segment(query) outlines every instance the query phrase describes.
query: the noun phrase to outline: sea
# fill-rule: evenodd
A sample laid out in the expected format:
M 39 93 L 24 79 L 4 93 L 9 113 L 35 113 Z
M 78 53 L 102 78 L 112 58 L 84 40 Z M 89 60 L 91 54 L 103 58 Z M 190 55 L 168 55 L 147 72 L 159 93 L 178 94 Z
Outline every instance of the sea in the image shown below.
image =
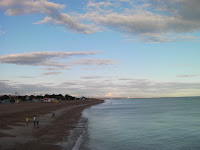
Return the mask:
M 200 97 L 185 97 L 183 98 L 144 98 L 122 99 L 106 99 L 104 103 L 92 107 L 83 111 L 82 115 L 84 119 L 78 126 L 80 134 L 76 140 L 72 150 L 200 150 Z

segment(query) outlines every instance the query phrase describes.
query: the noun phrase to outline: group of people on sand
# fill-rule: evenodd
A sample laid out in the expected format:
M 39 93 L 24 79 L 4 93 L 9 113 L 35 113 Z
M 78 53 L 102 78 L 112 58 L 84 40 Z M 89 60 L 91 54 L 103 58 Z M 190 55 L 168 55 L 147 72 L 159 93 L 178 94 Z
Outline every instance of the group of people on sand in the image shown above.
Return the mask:
M 35 116 L 33 118 L 34 126 L 35 127 L 37 123 L 37 127 L 39 127 L 39 121 Z
M 38 128 L 39 126 L 39 119 L 35 118 L 37 117 L 35 115 L 33 118 L 34 127 L 36 127 L 36 124 Z M 26 117 L 26 124 L 28 127 L 29 121 L 29 117 Z M 52 117 L 55 118 L 55 113 L 52 113 Z
M 34 128 L 37 124 L 37 127 L 39 127 L 39 121 L 36 117 L 35 115 L 33 118 Z M 26 124 L 28 127 L 29 121 L 29 117 L 27 117 L 26 120 Z

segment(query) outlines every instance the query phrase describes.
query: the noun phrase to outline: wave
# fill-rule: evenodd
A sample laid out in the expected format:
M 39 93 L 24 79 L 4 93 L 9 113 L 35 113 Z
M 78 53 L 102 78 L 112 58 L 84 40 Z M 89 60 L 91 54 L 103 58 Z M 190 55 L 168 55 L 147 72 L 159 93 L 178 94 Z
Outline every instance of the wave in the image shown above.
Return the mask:
M 80 146 L 83 141 L 84 133 L 85 135 L 85 129 L 82 134 L 82 135 L 79 136 L 78 140 L 77 140 L 75 145 L 72 150 L 79 150 Z
M 60 146 L 61 146 L 63 150 L 79 150 L 80 147 L 82 142 L 83 142 L 83 138 L 86 131 L 86 128 L 87 118 L 81 117 L 81 118 L 77 124 L 76 124 L 74 129 L 70 131 L 70 133 L 68 137 L 65 138 L 67 139 L 62 139 L 64 140 L 56 144 Z

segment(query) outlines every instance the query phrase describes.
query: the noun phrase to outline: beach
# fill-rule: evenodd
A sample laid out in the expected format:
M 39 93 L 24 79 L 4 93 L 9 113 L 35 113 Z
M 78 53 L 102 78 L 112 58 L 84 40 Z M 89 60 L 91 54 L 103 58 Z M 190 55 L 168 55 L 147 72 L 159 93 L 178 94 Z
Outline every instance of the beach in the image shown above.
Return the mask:
M 63 148 L 56 143 L 60 142 L 69 135 L 71 130 L 73 130 L 81 118 L 82 111 L 90 106 L 98 104 L 104 102 L 101 100 L 91 100 L 89 101 L 78 100 L 74 101 L 64 101 L 57 103 L 39 103 L 41 102 L 33 103 L 7 104 L 1 104 L 0 107 L 0 150 L 44 150 L 46 149 L 51 150 L 58 150 Z M 34 126 L 33 119 L 34 115 L 40 122 Z M 29 122 L 26 126 L 26 120 L 27 116 L 29 118 Z M 55 113 L 55 117 L 51 117 L 53 113 Z

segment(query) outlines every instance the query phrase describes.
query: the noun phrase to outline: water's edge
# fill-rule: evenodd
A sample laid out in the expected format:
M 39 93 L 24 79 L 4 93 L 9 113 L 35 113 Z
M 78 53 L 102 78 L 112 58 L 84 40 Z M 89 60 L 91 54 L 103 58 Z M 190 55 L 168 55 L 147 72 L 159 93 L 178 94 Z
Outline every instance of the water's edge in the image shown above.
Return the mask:
M 86 126 L 87 122 L 87 118 L 86 118 L 82 116 L 77 124 L 76 124 L 74 129 L 70 131 L 70 133 L 68 137 L 65 138 L 67 139 L 63 139 L 63 141 L 57 143 L 57 145 L 61 146 L 62 148 L 62 150 L 79 150 L 79 148 L 82 142 L 84 134 L 85 134 L 85 131 L 87 127 Z
M 80 119 L 79 118 L 78 123 L 74 124 L 74 128 L 71 130 L 70 131 L 69 136 L 67 136 L 61 141 L 56 144 L 57 145 L 61 146 L 62 148 L 62 150 L 79 150 L 82 144 L 84 137 L 85 134 L 87 129 L 87 125 L 88 119 L 83 115 L 84 111 L 88 110 L 89 109 L 94 106 L 101 104 L 100 102 L 99 104 L 93 105 L 87 108 L 82 111 Z M 65 132 L 64 130 L 63 132 Z

